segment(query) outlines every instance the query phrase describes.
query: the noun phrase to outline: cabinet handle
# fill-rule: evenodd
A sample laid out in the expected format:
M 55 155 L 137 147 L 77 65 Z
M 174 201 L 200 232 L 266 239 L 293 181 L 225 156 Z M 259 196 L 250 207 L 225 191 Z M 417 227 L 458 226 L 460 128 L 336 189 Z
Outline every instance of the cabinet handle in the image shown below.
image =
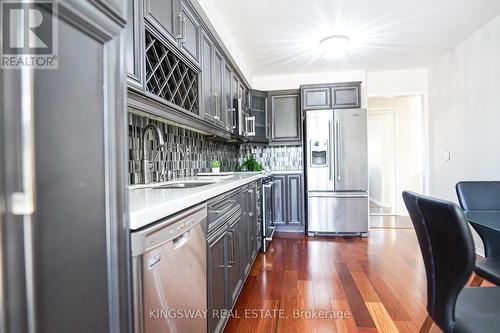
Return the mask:
M 236 263 L 235 258 L 235 249 L 234 238 L 234 234 L 235 230 L 234 229 L 230 229 L 229 231 L 231 236 L 231 260 L 229 262 L 230 265 L 234 265 Z
M 186 19 L 184 16 L 181 18 L 182 26 L 182 32 L 181 43 L 186 43 L 186 36 L 187 24 Z
M 337 152 L 332 152 L 333 148 L 333 140 L 334 142 L 332 131 L 332 121 L 330 120 L 329 119 L 328 124 L 329 141 L 328 144 L 328 156 L 329 162 L 328 160 L 329 168 L 329 180 L 333 182 L 333 174 L 334 166 L 336 169 L 336 159 L 331 157 Z M 312 151 L 311 153 L 311 161 L 312 159 Z M 335 166 L 332 165 L 334 162 Z M 312 160 L 311 163 L 312 165 Z
M 335 131 L 336 136 L 335 147 L 335 158 L 336 174 L 337 182 L 341 180 L 340 153 L 340 148 L 339 144 L 341 139 L 340 132 L 340 122 L 341 121 L 337 120 L 335 125 L 336 125 Z
M 177 19 L 177 29 L 178 33 L 176 37 L 178 40 L 182 40 L 183 36 L 182 18 L 182 14 L 183 13 L 179 12 L 176 17 Z
M 31 69 L 23 68 L 21 71 L 21 97 L 21 145 L 22 167 L 21 171 L 22 175 L 22 184 L 23 192 L 15 192 L 11 194 L 12 204 L 11 210 L 13 215 L 30 215 L 34 213 L 35 209 L 35 201 L 34 178 L 35 173 L 34 158 L 34 136 L 33 93 L 33 78 Z

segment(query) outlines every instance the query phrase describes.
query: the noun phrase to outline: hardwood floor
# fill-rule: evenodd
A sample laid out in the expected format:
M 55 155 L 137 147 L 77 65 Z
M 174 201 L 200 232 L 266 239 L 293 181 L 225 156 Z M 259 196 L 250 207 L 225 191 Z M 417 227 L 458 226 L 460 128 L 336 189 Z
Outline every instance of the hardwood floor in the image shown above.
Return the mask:
M 368 238 L 318 237 L 307 237 L 296 234 L 277 234 L 267 254 L 259 254 L 233 312 L 234 318 L 229 320 L 225 332 L 302 332 L 403 332 L 417 332 L 426 317 L 426 283 L 424 267 L 414 231 L 409 229 L 373 229 Z M 439 332 L 435 325 L 431 332 Z

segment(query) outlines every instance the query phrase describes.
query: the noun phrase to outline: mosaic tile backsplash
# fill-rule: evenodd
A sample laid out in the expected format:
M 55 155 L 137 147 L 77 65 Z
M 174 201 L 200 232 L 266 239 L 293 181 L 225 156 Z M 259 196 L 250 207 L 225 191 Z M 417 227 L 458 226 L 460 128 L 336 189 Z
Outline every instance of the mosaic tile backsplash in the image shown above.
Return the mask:
M 201 172 L 211 172 L 210 162 L 215 159 L 221 161 L 221 171 L 235 171 L 248 154 L 254 154 L 264 168 L 274 171 L 293 171 L 302 170 L 302 146 L 266 146 L 247 144 L 227 143 L 221 140 L 212 139 L 205 135 L 200 133 L 141 115 L 128 113 L 129 133 L 129 185 L 144 184 L 142 169 L 143 147 L 142 137 L 145 127 L 150 123 L 157 125 L 161 130 L 167 149 L 161 150 L 150 174 L 152 182 L 163 181 L 162 177 L 166 176 L 167 170 L 171 171 L 173 178 L 194 176 Z M 153 160 L 153 150 L 158 144 L 155 134 L 150 131 L 146 143 L 146 153 L 149 160 Z M 178 146 L 184 152 L 184 156 L 174 148 Z
M 216 159 L 221 161 L 221 171 L 233 171 L 238 167 L 240 158 L 238 145 L 216 140 L 209 140 L 207 136 L 194 131 L 135 114 L 129 113 L 128 117 L 129 129 L 129 184 L 144 184 L 142 169 L 143 144 L 142 140 L 143 130 L 149 123 L 154 123 L 161 129 L 166 146 L 173 149 L 167 152 L 161 151 L 151 173 L 152 182 L 162 181 L 162 170 L 171 170 L 174 178 L 181 177 L 194 176 L 200 172 L 211 172 L 210 162 Z M 146 144 L 148 160 L 153 158 L 153 149 L 157 146 L 156 137 L 150 130 Z M 177 146 L 185 152 L 184 156 L 173 148 Z
M 240 146 L 240 162 L 242 162 L 245 157 L 251 154 L 254 154 L 257 160 L 262 164 L 264 168 L 274 171 L 301 171 L 303 162 L 303 153 L 302 146 L 265 146 L 244 144 Z

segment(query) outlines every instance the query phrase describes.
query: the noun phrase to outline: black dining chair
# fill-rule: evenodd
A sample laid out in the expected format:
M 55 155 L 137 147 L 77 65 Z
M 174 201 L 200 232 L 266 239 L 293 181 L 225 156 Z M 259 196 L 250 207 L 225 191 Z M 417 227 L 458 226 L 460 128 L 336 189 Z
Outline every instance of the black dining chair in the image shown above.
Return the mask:
M 421 333 L 428 333 L 434 323 L 446 333 L 492 333 L 500 331 L 500 287 L 480 288 L 464 288 L 474 268 L 475 262 L 474 244 L 471 232 L 466 221 L 462 210 L 455 203 L 430 198 L 414 193 L 404 191 L 403 198 L 416 232 L 425 267 L 427 280 L 427 309 L 428 315 L 420 329 Z
M 456 191 L 460 205 L 464 211 L 500 211 L 500 181 L 465 181 L 456 184 Z M 492 232 L 491 229 L 485 228 L 478 225 L 473 225 L 473 227 L 479 235 L 482 240 L 484 245 L 485 257 L 477 261 L 474 269 L 475 275 L 470 286 L 480 286 L 484 279 L 488 280 L 496 285 L 500 285 L 500 234 L 497 232 Z

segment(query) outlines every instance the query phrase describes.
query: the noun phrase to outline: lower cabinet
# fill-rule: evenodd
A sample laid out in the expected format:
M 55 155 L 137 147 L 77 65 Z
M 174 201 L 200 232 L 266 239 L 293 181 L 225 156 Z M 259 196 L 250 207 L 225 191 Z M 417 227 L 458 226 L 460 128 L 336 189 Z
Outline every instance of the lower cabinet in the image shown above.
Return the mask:
M 302 174 L 280 174 L 278 175 L 274 175 L 273 198 L 273 222 L 277 229 L 277 231 L 304 231 L 304 193 L 303 178 Z
M 241 234 L 242 216 L 241 211 L 229 223 L 228 238 L 228 266 L 228 308 L 231 309 L 235 304 L 245 278 L 240 267 L 246 264 L 244 255 L 240 251 L 239 245 L 244 239 L 244 235 Z
M 222 331 L 225 321 L 222 314 L 226 308 L 226 285 L 226 259 L 225 250 L 227 246 L 227 235 L 226 224 L 217 231 L 212 234 L 207 240 L 208 244 L 207 259 L 207 286 L 208 296 L 207 303 L 209 311 L 208 314 L 208 320 L 209 332 L 218 332 Z
M 259 182 L 254 182 L 239 189 L 238 195 L 234 192 L 222 195 L 209 203 L 207 247 L 207 265 L 208 333 L 222 332 L 230 313 L 233 308 L 258 252 L 258 220 L 260 205 L 258 206 Z

